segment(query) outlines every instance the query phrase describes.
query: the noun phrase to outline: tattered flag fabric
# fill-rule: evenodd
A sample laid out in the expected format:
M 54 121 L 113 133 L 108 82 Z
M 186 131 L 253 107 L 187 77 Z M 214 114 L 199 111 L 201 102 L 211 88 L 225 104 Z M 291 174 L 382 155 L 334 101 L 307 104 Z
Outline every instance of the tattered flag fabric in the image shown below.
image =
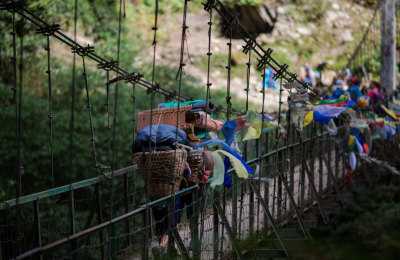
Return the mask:
M 219 139 L 212 139 L 201 143 L 193 147 L 193 149 L 196 149 L 203 146 L 210 144 L 220 144 L 222 145 L 224 150 L 230 153 L 238 159 L 244 166 L 249 174 L 251 174 L 253 173 L 253 169 L 243 160 L 241 156 L 228 145 L 223 141 Z
M 248 173 L 246 169 L 240 160 L 239 160 L 234 156 L 226 151 L 222 150 L 216 150 L 216 152 L 220 153 L 228 157 L 238 177 L 247 179 L 248 177 Z
M 349 155 L 349 162 L 351 169 L 351 171 L 354 171 L 356 168 L 357 160 L 356 156 L 354 152 L 350 152 Z
M 212 180 L 210 184 L 211 189 L 212 188 L 215 188 L 216 186 L 221 185 L 224 183 L 224 164 L 222 159 L 218 152 L 215 151 L 211 153 L 214 159 L 214 166 Z
M 250 123 L 250 126 L 249 126 L 247 131 L 242 141 L 257 139 L 260 137 L 261 133 L 262 121 L 257 119 Z
M 228 145 L 232 145 L 231 144 L 234 140 L 237 125 L 237 121 L 236 120 L 232 120 L 230 121 L 226 121 L 224 125 L 222 126 L 221 130 L 226 140 L 226 142 Z
M 306 111 L 306 113 L 304 119 L 304 124 L 303 126 L 305 127 L 313 121 L 314 113 L 314 111 Z

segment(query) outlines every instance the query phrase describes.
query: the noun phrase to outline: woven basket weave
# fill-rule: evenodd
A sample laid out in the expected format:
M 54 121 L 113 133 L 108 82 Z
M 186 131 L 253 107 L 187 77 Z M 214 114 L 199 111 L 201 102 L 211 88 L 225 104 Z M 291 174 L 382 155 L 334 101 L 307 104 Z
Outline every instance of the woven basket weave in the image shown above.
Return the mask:
M 197 181 L 197 176 L 199 172 L 202 168 L 203 164 L 203 151 L 201 150 L 190 150 L 189 153 L 187 161 L 191 170 L 191 174 L 188 178 L 188 184 L 190 185 L 194 185 Z
M 152 199 L 156 199 L 164 197 L 178 191 L 183 175 L 187 153 L 182 150 L 173 150 L 171 151 L 155 151 L 151 152 L 150 173 L 150 177 L 148 177 L 149 159 L 150 152 L 142 153 L 142 152 L 134 154 L 135 160 L 138 166 L 140 172 L 149 190 L 149 194 Z M 171 182 L 173 174 L 175 181 L 173 192 Z M 175 161 L 175 171 L 172 173 L 174 166 Z M 174 156 L 176 151 L 176 157 Z

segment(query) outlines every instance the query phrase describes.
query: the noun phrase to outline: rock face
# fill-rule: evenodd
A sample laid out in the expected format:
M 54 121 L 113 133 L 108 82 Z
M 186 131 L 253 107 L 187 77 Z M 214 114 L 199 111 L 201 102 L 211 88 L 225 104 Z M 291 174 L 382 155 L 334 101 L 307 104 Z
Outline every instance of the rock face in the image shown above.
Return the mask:
M 297 27 L 297 32 L 302 35 L 307 36 L 311 35 L 312 33 L 311 29 L 304 27 Z
M 239 21 L 246 31 L 252 34 L 271 33 L 277 20 L 277 14 L 276 10 L 272 10 L 264 5 L 257 6 L 247 5 L 235 5 L 229 9 L 231 12 L 239 14 Z M 225 30 L 227 24 L 222 21 L 220 25 L 223 33 L 228 38 L 230 34 L 229 30 Z M 233 31 L 232 38 L 239 38 L 239 35 Z
M 341 36 L 341 40 L 344 42 L 350 42 L 354 41 L 354 38 L 351 30 L 349 29 L 344 29 L 342 34 L 339 36 Z

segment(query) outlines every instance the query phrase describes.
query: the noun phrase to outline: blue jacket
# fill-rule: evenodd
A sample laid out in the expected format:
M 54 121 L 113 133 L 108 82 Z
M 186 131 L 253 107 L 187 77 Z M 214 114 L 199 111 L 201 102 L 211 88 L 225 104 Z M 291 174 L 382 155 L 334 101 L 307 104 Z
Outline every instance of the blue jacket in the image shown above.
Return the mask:
M 362 96 L 362 94 L 358 87 L 359 86 L 353 85 L 355 86 L 351 86 L 348 91 L 350 94 L 351 100 L 355 101 L 359 100 L 357 99 Z
M 345 91 L 344 90 L 336 89 L 335 91 L 334 89 L 332 96 L 335 98 L 340 98 L 340 96 L 345 95 Z

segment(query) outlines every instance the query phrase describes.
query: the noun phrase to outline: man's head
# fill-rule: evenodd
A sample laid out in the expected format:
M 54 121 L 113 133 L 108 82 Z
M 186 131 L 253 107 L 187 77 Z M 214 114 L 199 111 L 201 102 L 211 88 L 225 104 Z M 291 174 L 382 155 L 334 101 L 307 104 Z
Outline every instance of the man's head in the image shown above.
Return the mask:
M 361 84 L 361 80 L 359 79 L 355 79 L 354 82 L 355 87 L 356 86 L 360 86 Z

